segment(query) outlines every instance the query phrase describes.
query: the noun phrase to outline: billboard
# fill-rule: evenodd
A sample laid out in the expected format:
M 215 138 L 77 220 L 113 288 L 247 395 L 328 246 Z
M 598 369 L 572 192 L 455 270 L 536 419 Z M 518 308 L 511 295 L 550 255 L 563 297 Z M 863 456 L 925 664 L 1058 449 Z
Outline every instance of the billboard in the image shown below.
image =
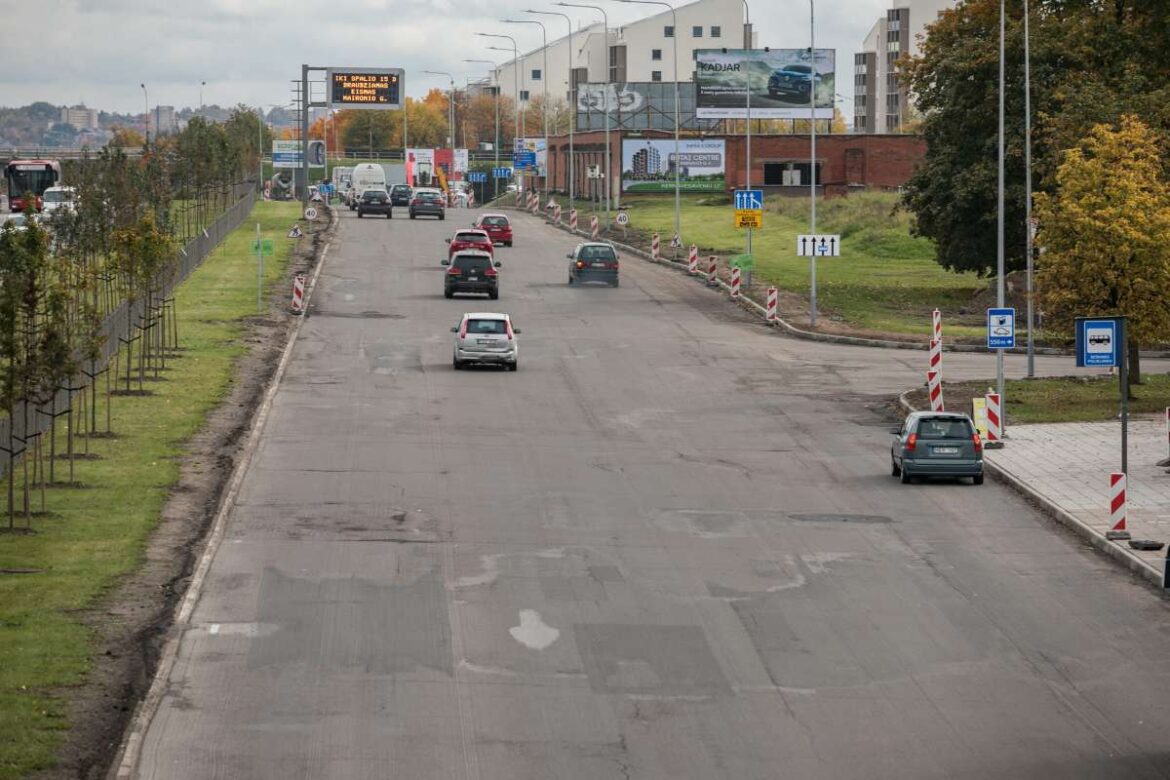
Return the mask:
M 535 169 L 531 171 L 533 175 L 540 176 L 545 176 L 547 161 L 547 147 L 544 137 L 538 138 L 525 138 L 515 139 L 514 144 L 514 152 L 518 153 L 529 152 L 534 153 L 535 163 Z
M 749 91 L 751 118 L 756 119 L 809 119 L 810 85 L 815 81 L 816 119 L 832 119 L 835 93 L 835 49 L 816 49 L 815 76 L 807 49 L 742 50 L 703 49 L 696 52 L 696 115 L 704 119 L 742 119 L 747 117 Z
M 301 141 L 297 140 L 273 140 L 271 155 L 273 168 L 289 168 L 296 169 L 302 167 Z
M 680 139 L 679 144 L 679 160 L 675 160 L 675 140 L 669 139 L 625 138 L 622 142 L 621 184 L 623 192 L 639 193 L 674 192 L 676 163 L 680 176 L 680 190 L 688 192 L 722 192 L 725 187 L 725 139 Z
M 607 125 L 614 130 L 642 130 L 653 129 L 673 132 L 675 123 L 674 106 L 674 84 L 670 82 L 625 82 L 612 84 L 598 83 L 578 84 L 576 126 L 577 131 L 604 130 Z M 688 86 L 680 90 L 680 125 L 683 130 L 711 131 L 718 125 L 718 120 L 695 120 L 695 91 Z
M 328 108 L 350 108 L 396 110 L 402 108 L 403 83 L 404 70 L 395 68 L 327 68 Z
M 407 183 L 415 187 L 428 187 L 437 186 L 437 175 L 435 169 L 434 149 L 408 148 L 406 152 L 406 169 Z

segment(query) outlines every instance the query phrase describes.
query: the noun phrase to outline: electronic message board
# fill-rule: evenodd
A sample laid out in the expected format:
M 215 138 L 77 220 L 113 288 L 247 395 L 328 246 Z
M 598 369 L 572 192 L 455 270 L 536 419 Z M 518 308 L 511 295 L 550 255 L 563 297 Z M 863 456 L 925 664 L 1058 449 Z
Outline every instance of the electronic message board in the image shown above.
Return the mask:
M 392 68 L 328 68 L 327 73 L 328 104 L 330 108 L 344 108 L 396 110 L 402 108 L 403 70 Z

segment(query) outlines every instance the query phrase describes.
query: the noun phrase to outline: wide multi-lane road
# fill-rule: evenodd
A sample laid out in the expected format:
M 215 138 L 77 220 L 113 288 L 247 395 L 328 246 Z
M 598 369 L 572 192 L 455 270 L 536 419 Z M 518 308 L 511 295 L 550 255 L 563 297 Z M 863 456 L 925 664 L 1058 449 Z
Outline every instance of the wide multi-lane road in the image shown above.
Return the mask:
M 925 354 L 823 345 L 778 337 L 724 299 L 673 272 L 627 258 L 620 289 L 568 287 L 566 254 L 574 240 L 529 217 L 518 217 L 516 248 L 503 248 L 500 300 L 442 298 L 443 239 L 472 215 L 453 210 L 446 221 L 355 219 L 346 211 L 306 322 L 144 741 L 135 775 L 144 778 L 360 778 L 447 779 L 1165 777 L 1170 749 L 1170 615 L 1159 599 L 998 484 L 901 484 L 889 475 L 890 396 L 920 379 Z M 520 370 L 451 370 L 451 328 L 463 311 L 509 311 L 523 331 Z M 987 356 L 947 355 L 948 377 L 988 376 L 995 366 Z M 1042 358 L 1041 371 L 1065 371 L 1070 360 Z

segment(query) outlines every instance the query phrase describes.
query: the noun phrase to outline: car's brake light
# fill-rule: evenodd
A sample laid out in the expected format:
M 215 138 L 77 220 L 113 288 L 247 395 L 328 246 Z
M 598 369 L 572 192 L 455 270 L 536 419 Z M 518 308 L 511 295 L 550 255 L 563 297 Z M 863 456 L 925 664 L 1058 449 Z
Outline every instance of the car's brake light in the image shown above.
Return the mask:
M 448 269 L 447 274 L 450 275 L 461 275 L 462 271 L 458 268 L 453 266 Z
M 905 445 L 905 451 L 911 452 L 916 450 L 917 438 L 917 433 L 911 433 L 907 438 Z
M 583 261 L 578 261 L 576 262 L 576 266 L 579 270 L 580 269 L 584 268 L 584 264 L 585 265 Z
M 619 269 L 619 263 L 617 262 L 612 262 L 614 263 L 610 263 L 606 266 L 608 269 L 617 270 Z
M 982 452 L 983 446 L 980 434 L 976 431 L 972 436 L 973 446 L 974 444 L 974 449 L 977 454 Z
M 461 323 L 459 334 L 458 334 L 460 339 L 466 338 L 468 325 L 468 320 L 464 319 Z
M 492 267 L 488 267 L 485 271 L 485 275 L 489 277 L 494 277 L 498 276 L 498 271 Z

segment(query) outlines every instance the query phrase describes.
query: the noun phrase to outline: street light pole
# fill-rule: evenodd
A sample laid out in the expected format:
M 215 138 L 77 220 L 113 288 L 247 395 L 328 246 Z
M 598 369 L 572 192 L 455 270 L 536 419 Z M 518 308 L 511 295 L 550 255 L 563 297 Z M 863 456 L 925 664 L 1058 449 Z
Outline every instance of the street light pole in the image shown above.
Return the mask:
M 568 85 L 570 89 L 574 110 L 578 93 L 573 84 L 573 24 L 571 18 L 566 14 L 560 12 L 540 11 L 529 9 L 525 13 L 541 15 L 555 15 L 564 18 L 568 26 Z M 569 126 L 569 149 L 568 172 L 569 202 L 570 212 L 575 208 L 575 171 L 574 148 L 574 119 L 571 112 Z
M 1032 147 L 1030 65 L 1029 1 L 1024 0 L 1023 5 L 1025 125 L 1025 189 L 1026 233 L 1026 277 L 1027 375 L 1030 379 L 1035 376 L 1034 327 L 1033 295 L 1034 291 L 1034 249 L 1035 231 L 1032 219 L 1032 166 L 1031 157 Z
M 502 22 L 516 24 L 532 24 L 539 25 L 542 31 L 542 96 L 542 115 L 546 160 L 544 180 L 545 188 L 545 199 L 547 199 L 548 191 L 547 159 L 548 153 L 548 95 L 547 86 L 548 82 L 547 39 L 547 29 L 543 22 L 536 20 L 518 20 L 506 19 Z
M 201 81 L 199 91 L 199 114 L 202 118 L 204 108 L 203 91 L 203 87 L 206 86 L 206 81 Z
M 607 12 L 600 6 L 562 2 L 556 2 L 558 6 L 583 8 L 597 10 L 602 14 L 604 29 L 604 43 L 606 62 L 605 122 L 605 154 L 604 158 L 605 172 L 605 180 L 604 189 L 606 226 L 610 225 L 611 190 L 610 129 L 610 118 L 609 95 L 613 68 L 610 64 L 609 28 Z
M 680 183 L 681 169 L 680 146 L 680 96 L 678 76 L 678 51 L 677 44 L 679 33 L 677 22 L 677 14 L 673 6 L 661 0 L 617 0 L 624 3 L 661 5 L 671 10 L 672 18 L 673 34 L 672 39 L 673 51 L 674 105 L 675 124 L 674 141 L 675 152 L 674 156 L 675 178 L 675 247 L 681 243 L 681 192 Z
M 500 38 L 507 39 L 512 43 L 513 59 L 512 63 L 514 80 L 515 102 L 514 108 L 515 114 L 514 121 L 515 123 L 513 145 L 517 139 L 521 137 L 520 112 L 520 97 L 519 74 L 520 64 L 517 44 L 515 39 L 511 36 L 499 34 L 490 34 L 481 32 L 476 34 L 481 37 Z M 496 47 L 489 46 L 488 49 L 507 51 L 500 47 Z
M 815 99 L 817 74 L 815 40 L 815 0 L 810 0 L 810 6 L 810 137 L 810 235 L 816 236 L 816 188 L 817 184 L 816 165 L 816 112 Z M 817 311 L 816 288 L 816 255 L 815 249 L 810 258 L 810 325 L 815 328 Z
M 144 94 L 144 106 L 145 110 L 144 115 L 145 122 L 144 135 L 146 145 L 149 145 L 149 101 L 147 88 L 145 83 L 141 83 L 140 86 Z
M 750 63 L 745 67 L 746 107 L 745 129 L 746 145 L 746 178 L 745 189 L 751 190 L 752 157 L 751 152 L 751 70 Z M 746 31 L 750 29 L 750 9 L 747 0 L 743 0 L 745 19 L 745 48 L 749 51 L 753 50 L 749 35 Z M 746 233 L 746 253 L 750 258 L 752 251 L 753 228 L 749 226 Z
M 449 136 L 450 147 L 454 150 L 455 140 L 454 115 L 455 83 L 454 78 L 450 73 L 430 70 L 422 70 L 422 74 L 445 76 L 449 79 L 450 85 L 448 104 Z
M 1005 238 L 1004 234 L 1005 216 L 1004 212 L 1005 206 L 1005 55 L 1006 13 L 1004 0 L 1000 0 L 999 81 L 998 112 L 998 172 L 997 243 L 997 307 L 1001 308 L 1005 307 Z M 1005 405 L 1004 392 L 1004 352 L 1001 348 L 996 350 L 997 374 L 997 392 L 1000 396 L 1001 410 L 1001 432 L 1005 429 L 1003 409 Z
M 498 169 L 500 165 L 500 155 L 499 151 L 500 141 L 500 116 L 499 112 L 500 100 L 499 73 L 497 64 L 493 61 L 484 59 L 465 59 L 464 62 L 473 63 L 485 63 L 493 65 L 492 76 L 495 87 L 495 132 L 493 144 L 494 156 L 494 167 Z M 493 170 L 493 199 L 498 196 L 498 181 Z

